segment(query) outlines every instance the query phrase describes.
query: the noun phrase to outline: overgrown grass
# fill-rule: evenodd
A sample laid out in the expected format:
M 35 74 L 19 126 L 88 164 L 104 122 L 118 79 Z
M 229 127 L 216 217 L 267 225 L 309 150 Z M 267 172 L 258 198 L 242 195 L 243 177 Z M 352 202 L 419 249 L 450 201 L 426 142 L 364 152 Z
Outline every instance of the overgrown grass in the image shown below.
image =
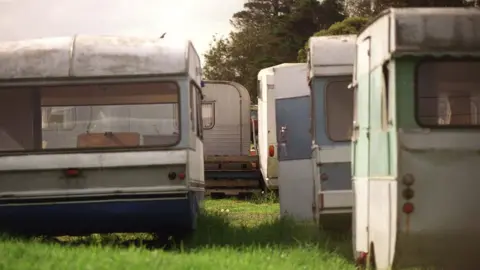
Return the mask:
M 18 239 L 3 237 L 0 243 L 0 269 L 70 269 L 173 269 L 227 269 L 231 270 L 250 269 L 272 269 L 279 270 L 310 269 L 355 269 L 350 261 L 351 242 L 343 235 L 326 235 L 310 223 L 297 223 L 287 219 L 279 219 L 279 205 L 269 199 L 255 199 L 249 202 L 233 200 L 209 200 L 205 202 L 205 211 L 200 218 L 198 230 L 192 238 L 185 242 L 175 243 L 173 248 L 167 251 L 155 246 L 150 234 L 128 234 L 94 235 L 86 237 L 61 237 L 54 241 L 42 238 L 28 239 Z

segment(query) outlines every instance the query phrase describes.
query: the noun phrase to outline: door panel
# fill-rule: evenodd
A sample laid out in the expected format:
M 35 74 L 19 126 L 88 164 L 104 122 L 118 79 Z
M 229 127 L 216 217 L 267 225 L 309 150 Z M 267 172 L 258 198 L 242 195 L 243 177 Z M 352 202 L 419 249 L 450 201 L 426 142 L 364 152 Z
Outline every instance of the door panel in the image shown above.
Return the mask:
M 369 150 L 370 139 L 369 137 L 370 127 L 370 44 L 371 40 L 368 38 L 357 45 L 356 76 L 357 88 L 356 86 L 355 105 L 354 134 L 352 146 L 353 148 L 352 159 L 354 181 L 353 186 L 354 201 L 353 210 L 353 231 L 354 251 L 359 251 L 368 252 L 369 242 L 368 226 L 369 214 L 369 198 L 370 194 L 369 189 Z
M 278 157 L 279 161 L 292 160 L 307 159 L 311 159 L 311 149 L 310 118 L 310 96 L 303 96 L 305 97 L 300 97 L 281 99 L 276 99 L 276 123 L 277 131 Z

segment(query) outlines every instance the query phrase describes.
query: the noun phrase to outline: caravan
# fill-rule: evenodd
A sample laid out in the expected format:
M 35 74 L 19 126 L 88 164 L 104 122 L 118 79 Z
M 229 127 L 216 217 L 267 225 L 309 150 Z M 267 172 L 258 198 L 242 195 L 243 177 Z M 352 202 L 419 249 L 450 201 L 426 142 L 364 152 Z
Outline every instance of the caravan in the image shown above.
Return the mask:
M 323 36 L 310 38 L 308 59 L 309 71 L 308 76 L 311 92 L 311 126 L 313 179 L 315 198 L 313 206 L 315 217 L 322 226 L 338 226 L 337 221 L 346 220 L 349 227 L 353 201 L 351 179 L 351 153 L 350 148 L 351 130 L 353 118 L 353 93 L 348 87 L 352 80 L 352 76 L 355 53 L 355 35 L 346 35 L 344 36 Z
M 356 110 L 352 141 L 352 161 L 355 202 L 354 212 L 353 241 L 354 253 L 359 264 L 371 263 L 378 269 L 477 269 L 480 244 L 480 216 L 479 197 L 480 183 L 478 173 L 480 158 L 479 122 L 480 92 L 480 10 L 473 8 L 407 8 L 403 9 L 389 9 L 382 13 L 358 36 L 354 86 Z
M 265 184 L 271 189 L 278 189 L 278 160 L 275 115 L 275 89 L 273 67 L 269 67 L 261 70 L 257 75 L 258 83 L 257 89 L 258 95 L 257 113 L 258 123 L 258 137 L 257 154 L 259 157 L 260 168 Z
M 79 36 L 48 38 L 0 43 L 0 107 L 3 112 L 0 117 L 0 230 L 5 231 L 51 235 L 123 232 L 156 232 L 160 234 L 184 234 L 195 229 L 199 208 L 204 196 L 204 174 L 201 108 L 201 72 L 199 56 L 190 42 L 163 39 L 158 37 Z
M 260 171 L 258 167 L 258 156 L 250 154 L 252 127 L 250 105 L 250 95 L 247 89 L 238 83 L 227 81 L 213 81 L 206 81 L 203 89 L 204 99 L 202 103 L 204 131 L 205 155 L 205 177 L 207 192 L 212 198 L 228 196 L 246 196 L 252 194 L 261 194 L 263 183 Z

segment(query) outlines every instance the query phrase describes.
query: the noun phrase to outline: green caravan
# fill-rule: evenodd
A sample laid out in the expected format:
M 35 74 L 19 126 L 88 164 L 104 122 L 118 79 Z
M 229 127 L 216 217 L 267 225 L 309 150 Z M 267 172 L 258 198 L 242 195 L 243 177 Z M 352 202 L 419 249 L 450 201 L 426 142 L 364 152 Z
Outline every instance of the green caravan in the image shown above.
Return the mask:
M 353 248 L 358 264 L 371 264 L 377 269 L 424 267 L 430 269 L 476 269 L 478 265 L 478 251 L 480 247 L 480 202 L 478 193 L 480 186 L 478 171 L 480 157 L 480 10 L 475 8 L 407 8 L 385 10 L 358 35 L 353 87 L 355 99 L 354 122 L 352 140 L 352 167 L 354 198 L 353 231 Z

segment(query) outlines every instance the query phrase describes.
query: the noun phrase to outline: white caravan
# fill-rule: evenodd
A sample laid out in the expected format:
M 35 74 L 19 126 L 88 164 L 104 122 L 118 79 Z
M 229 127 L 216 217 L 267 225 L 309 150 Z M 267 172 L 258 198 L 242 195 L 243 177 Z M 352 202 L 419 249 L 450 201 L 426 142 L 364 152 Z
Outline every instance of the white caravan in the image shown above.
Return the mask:
M 275 114 L 275 84 L 273 67 L 268 67 L 260 71 L 257 76 L 258 82 L 257 90 L 258 94 L 258 110 L 257 114 L 258 124 L 258 150 L 257 154 L 259 157 L 260 168 L 264 181 L 269 188 L 278 189 L 278 160 L 276 131 Z
M 183 234 L 195 229 L 200 204 L 204 196 L 204 172 L 201 115 L 201 70 L 199 56 L 190 42 L 164 39 L 157 37 L 79 36 L 57 37 L 0 43 L 0 107 L 3 111 L 0 118 L 0 230 L 24 233 L 58 234 L 77 234 L 121 232 L 156 232 L 162 234 Z

